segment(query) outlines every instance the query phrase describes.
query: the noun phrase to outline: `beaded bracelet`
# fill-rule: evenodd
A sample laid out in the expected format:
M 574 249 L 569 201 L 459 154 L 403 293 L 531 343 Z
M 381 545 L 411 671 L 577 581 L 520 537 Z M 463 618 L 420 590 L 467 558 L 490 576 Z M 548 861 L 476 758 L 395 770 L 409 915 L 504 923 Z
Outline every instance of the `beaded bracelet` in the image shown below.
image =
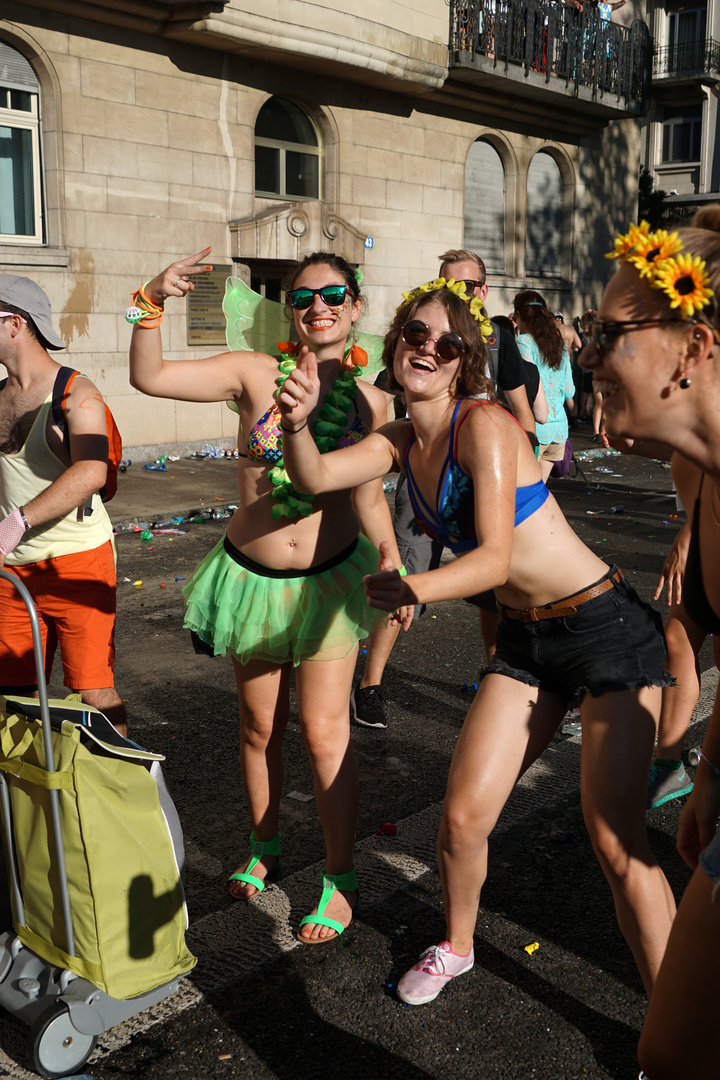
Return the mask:
M 131 296 L 131 306 L 126 309 L 124 316 L 128 323 L 145 328 L 155 328 L 160 325 L 163 315 L 163 305 L 158 305 L 148 298 L 144 291 L 148 281 Z
M 20 506 L 22 507 L 18 507 L 18 512 L 20 516 L 26 531 L 30 530 L 30 526 L 25 515 L 24 511 L 24 507 Z
M 702 747 L 700 747 L 699 752 L 701 756 L 710 767 L 713 771 L 716 777 L 720 778 L 720 769 L 715 766 L 710 760 L 705 753 Z

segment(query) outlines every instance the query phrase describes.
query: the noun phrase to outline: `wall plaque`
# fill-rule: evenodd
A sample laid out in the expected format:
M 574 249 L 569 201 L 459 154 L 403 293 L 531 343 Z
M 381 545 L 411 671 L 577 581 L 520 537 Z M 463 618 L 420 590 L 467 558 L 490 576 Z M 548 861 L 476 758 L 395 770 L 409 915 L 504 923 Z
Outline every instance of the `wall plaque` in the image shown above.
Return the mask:
M 198 346 L 217 346 L 226 347 L 225 322 L 222 306 L 227 278 L 233 276 L 232 264 L 224 265 L 213 264 L 213 270 L 206 274 L 196 276 L 192 278 L 196 288 L 189 292 L 187 298 L 187 344 Z

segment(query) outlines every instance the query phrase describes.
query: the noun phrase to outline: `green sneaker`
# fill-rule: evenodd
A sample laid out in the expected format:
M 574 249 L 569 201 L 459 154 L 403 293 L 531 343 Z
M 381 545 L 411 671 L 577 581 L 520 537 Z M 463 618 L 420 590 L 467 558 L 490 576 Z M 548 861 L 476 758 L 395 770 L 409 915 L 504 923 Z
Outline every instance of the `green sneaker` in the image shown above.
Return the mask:
M 693 788 L 693 783 L 687 773 L 684 764 L 675 769 L 653 763 L 650 770 L 648 786 L 646 808 L 650 809 L 658 807 L 672 800 L 689 794 Z

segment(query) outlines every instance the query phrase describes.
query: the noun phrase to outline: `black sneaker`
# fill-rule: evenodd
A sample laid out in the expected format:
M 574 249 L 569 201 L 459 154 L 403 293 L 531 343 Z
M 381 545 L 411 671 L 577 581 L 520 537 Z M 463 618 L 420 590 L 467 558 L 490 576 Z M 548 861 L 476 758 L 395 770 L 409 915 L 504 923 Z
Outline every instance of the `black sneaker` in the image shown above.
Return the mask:
M 387 721 L 383 707 L 383 694 L 380 686 L 357 687 L 351 695 L 350 702 L 351 716 L 360 725 L 378 728 L 387 728 Z

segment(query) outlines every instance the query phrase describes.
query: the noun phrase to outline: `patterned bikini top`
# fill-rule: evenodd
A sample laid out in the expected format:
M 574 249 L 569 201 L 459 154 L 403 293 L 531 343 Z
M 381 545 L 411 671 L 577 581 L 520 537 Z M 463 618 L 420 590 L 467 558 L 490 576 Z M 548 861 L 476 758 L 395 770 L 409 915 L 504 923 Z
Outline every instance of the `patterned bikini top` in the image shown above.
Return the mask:
M 247 439 L 247 453 L 240 455 L 249 459 L 274 465 L 282 459 L 281 436 L 281 416 L 278 404 L 274 402 L 267 411 L 252 428 Z M 339 449 L 352 445 L 361 441 L 368 434 L 358 412 L 351 428 L 340 437 L 337 444 Z
M 405 470 L 408 494 L 418 526 L 433 539 L 441 542 L 457 555 L 478 547 L 475 528 L 474 484 L 471 477 L 464 473 L 458 460 L 458 447 L 460 428 L 475 407 L 496 408 L 500 406 L 475 400 L 467 403 L 469 407 L 458 421 L 459 408 L 465 402 L 461 398 L 455 406 L 450 427 L 448 451 L 439 477 L 434 506 L 430 505 L 422 495 L 412 473 L 409 454 L 416 437 L 413 431 L 405 453 Z M 535 512 L 548 498 L 549 491 L 540 479 L 534 484 L 516 488 L 516 497 L 514 527 L 518 526 Z

